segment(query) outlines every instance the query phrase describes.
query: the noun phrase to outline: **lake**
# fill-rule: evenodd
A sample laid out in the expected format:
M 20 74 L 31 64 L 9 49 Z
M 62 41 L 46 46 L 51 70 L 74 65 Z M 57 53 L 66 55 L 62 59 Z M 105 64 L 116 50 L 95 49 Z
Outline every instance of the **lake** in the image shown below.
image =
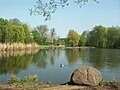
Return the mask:
M 72 73 L 76 68 L 83 66 L 92 66 L 96 68 L 101 71 L 104 79 L 105 80 L 107 81 L 114 80 L 120 81 L 120 49 L 102 49 L 92 48 L 88 48 L 86 49 L 65 49 L 67 50 L 57 49 L 40 50 L 34 51 L 24 51 L 6 52 L 0 52 L 0 83 L 7 83 L 10 78 L 13 74 L 18 76 L 19 77 L 23 77 L 27 75 L 32 75 L 36 74 L 38 77 L 39 81 L 45 82 L 51 82 L 56 84 L 60 84 L 65 83 L 69 81 Z M 60 63 L 64 65 L 64 67 L 60 67 Z

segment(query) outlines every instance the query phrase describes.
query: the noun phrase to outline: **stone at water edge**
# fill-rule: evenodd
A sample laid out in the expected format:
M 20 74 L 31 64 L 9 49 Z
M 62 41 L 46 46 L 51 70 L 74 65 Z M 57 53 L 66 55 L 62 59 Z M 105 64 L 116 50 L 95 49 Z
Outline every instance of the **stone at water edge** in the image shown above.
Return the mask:
M 81 67 L 75 70 L 72 75 L 71 77 L 71 81 L 70 82 L 74 84 L 82 84 L 94 86 L 94 85 L 98 85 L 102 79 L 102 76 L 100 71 L 92 67 L 88 66 L 83 66 L 85 67 Z

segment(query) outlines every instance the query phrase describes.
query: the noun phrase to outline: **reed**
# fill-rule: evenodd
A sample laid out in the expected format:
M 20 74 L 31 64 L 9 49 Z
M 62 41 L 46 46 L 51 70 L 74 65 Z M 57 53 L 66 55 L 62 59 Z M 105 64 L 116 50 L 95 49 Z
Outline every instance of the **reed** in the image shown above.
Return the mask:
M 28 82 L 26 83 L 34 82 L 38 82 L 38 78 L 37 75 L 29 75 L 22 78 L 18 77 L 15 75 L 11 75 L 11 77 L 8 83 L 12 84 L 13 83 L 24 83 Z
M 26 50 L 39 48 L 39 46 L 35 43 L 28 44 L 18 43 L 11 43 L 13 44 L 7 43 L 0 43 L 0 51 L 7 51 L 20 50 L 25 50 L 26 48 Z

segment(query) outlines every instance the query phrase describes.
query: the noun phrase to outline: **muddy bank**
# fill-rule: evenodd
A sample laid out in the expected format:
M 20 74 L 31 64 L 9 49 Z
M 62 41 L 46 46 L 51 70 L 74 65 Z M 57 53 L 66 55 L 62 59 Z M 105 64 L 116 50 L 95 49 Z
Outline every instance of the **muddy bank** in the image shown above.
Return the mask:
M 100 86 L 91 86 L 77 85 L 68 85 L 70 84 L 62 85 L 49 84 L 41 83 L 34 83 L 30 82 L 32 83 L 28 82 L 30 83 L 26 83 L 16 84 L 17 83 L 9 84 L 0 84 L 0 90 L 120 90 L 120 83 L 106 82 L 104 85 Z

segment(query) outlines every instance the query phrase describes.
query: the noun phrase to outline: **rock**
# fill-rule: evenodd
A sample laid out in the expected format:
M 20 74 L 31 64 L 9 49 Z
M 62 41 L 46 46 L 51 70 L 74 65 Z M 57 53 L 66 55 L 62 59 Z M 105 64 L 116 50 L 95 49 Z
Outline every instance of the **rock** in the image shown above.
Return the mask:
M 93 85 L 98 85 L 102 79 L 102 76 L 100 71 L 92 67 L 88 66 L 83 66 L 85 67 L 81 67 L 75 70 L 72 75 L 71 77 L 71 81 L 70 82 L 74 84 L 81 84 L 95 86 Z

